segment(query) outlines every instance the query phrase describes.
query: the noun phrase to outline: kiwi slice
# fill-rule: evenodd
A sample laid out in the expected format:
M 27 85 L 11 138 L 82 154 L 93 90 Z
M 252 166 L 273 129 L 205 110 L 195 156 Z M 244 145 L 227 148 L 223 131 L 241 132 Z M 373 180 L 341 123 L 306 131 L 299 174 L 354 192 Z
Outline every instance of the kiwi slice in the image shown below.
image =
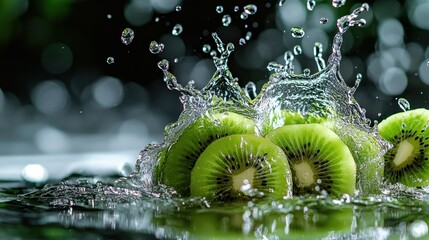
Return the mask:
M 257 197 L 264 197 L 281 198 L 285 196 L 291 196 L 292 182 L 290 169 L 285 155 L 281 149 L 271 142 L 259 136 L 242 134 L 244 135 L 233 135 L 222 138 L 211 143 L 198 159 L 192 172 L 190 189 L 191 191 L 191 196 L 196 196 L 205 197 L 210 200 L 227 201 Z
M 355 189 L 356 173 L 356 166 L 353 157 L 348 148 L 336 134 L 328 128 L 320 124 L 301 124 L 297 125 L 289 125 L 273 130 L 265 137 L 281 147 L 287 156 L 292 173 L 294 186 L 293 191 L 294 195 L 315 194 L 319 194 L 325 191 L 329 194 L 339 196 L 342 194 L 353 194 Z
M 280 110 L 280 111 L 272 113 L 268 119 L 268 120 L 264 122 L 262 128 L 262 132 L 264 135 L 276 128 L 281 127 L 286 125 L 299 124 L 319 123 L 323 123 L 326 121 L 326 117 L 319 115 L 311 113 L 304 114 L 296 112 L 285 110 Z
M 158 182 L 174 188 L 182 196 L 189 196 L 190 175 L 196 161 L 201 154 L 211 142 L 222 137 L 233 134 L 246 133 L 255 133 L 255 126 L 254 121 L 239 114 L 231 112 L 222 112 L 224 113 L 205 114 L 187 127 L 183 131 L 179 138 L 162 154 L 154 175 Z
M 385 178 L 389 180 L 393 183 L 399 182 L 408 186 L 425 186 L 429 185 L 429 129 L 426 128 L 429 126 L 429 110 L 423 109 L 417 109 L 395 114 L 382 121 L 378 126 L 380 135 L 394 146 L 384 154 L 385 163 Z

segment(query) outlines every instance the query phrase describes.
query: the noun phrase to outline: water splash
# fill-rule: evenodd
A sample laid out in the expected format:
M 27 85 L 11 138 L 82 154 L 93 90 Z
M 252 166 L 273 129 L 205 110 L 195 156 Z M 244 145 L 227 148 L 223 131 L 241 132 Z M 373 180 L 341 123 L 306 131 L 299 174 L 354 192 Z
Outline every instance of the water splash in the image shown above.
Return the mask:
M 367 143 L 370 142 L 374 143 L 374 154 L 368 154 L 363 162 L 382 162 L 381 158 L 390 146 L 378 135 L 376 126 L 370 127 L 371 121 L 365 117 L 366 110 L 361 108 L 353 96 L 363 76 L 357 75 L 355 86 L 351 87 L 347 86 L 340 73 L 341 47 L 343 40 L 343 34 L 352 26 L 356 25 L 358 16 L 362 12 L 368 10 L 368 5 L 364 4 L 349 15 L 340 18 L 338 28 L 339 32 L 335 35 L 332 46 L 332 52 L 326 64 L 323 58 L 323 47 L 321 43 L 316 43 L 314 47 L 314 57 L 319 71 L 311 75 L 309 69 L 305 69 L 302 74 L 295 74 L 293 64 L 293 54 L 289 51 L 285 53 L 285 65 L 270 62 L 268 69 L 274 71 L 255 100 L 255 107 L 257 114 L 256 122 L 259 128 L 265 131 L 267 125 L 272 127 L 268 129 L 280 127 L 285 124 L 284 120 L 276 117 L 283 111 L 297 112 L 305 116 L 309 115 L 323 117 L 333 124 L 329 126 L 346 142 L 353 144 L 349 148 L 358 150 L 353 151 L 355 159 L 361 158 L 359 151 L 363 151 L 368 148 Z M 378 186 L 382 187 L 381 174 L 377 179 Z M 357 188 L 370 188 L 359 183 Z

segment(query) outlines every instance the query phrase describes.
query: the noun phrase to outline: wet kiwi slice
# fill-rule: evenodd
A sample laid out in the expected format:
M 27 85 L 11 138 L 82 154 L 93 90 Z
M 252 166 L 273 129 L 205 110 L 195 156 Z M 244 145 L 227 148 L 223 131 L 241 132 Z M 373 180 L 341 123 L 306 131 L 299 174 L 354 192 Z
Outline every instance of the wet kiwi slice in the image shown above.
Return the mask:
M 190 189 L 191 191 L 191 196 L 196 196 L 205 197 L 210 200 L 228 201 L 258 197 L 281 198 L 285 196 L 291 196 L 292 182 L 290 169 L 285 155 L 281 149 L 271 142 L 259 136 L 242 134 L 244 135 L 233 135 L 222 138 L 211 143 L 198 159 L 192 172 Z
M 343 194 L 353 194 L 355 189 L 356 173 L 356 165 L 352 156 L 348 148 L 334 132 L 321 124 L 301 124 L 297 125 L 289 125 L 273 130 L 265 137 L 281 147 L 287 156 L 292 173 L 294 186 L 292 191 L 296 195 L 303 195 L 309 193 L 319 194 L 323 191 L 336 196 Z
M 391 116 L 384 120 L 378 125 L 379 129 L 379 134 L 387 141 L 394 145 L 384 156 L 385 162 L 385 178 L 390 180 L 393 183 L 399 182 L 408 186 L 425 186 L 429 185 L 429 128 L 429 110 L 423 109 L 416 109 L 410 111 L 398 113 Z
M 201 154 L 211 142 L 222 137 L 233 134 L 246 133 L 255 133 L 255 125 L 253 120 L 232 112 L 207 114 L 197 120 L 184 129 L 182 133 L 175 143 L 167 149 L 160 161 L 154 175 L 158 182 L 174 188 L 179 193 L 183 196 L 189 196 L 190 173 L 196 161 Z
M 303 114 L 296 112 L 286 110 L 282 110 L 275 113 L 274 112 L 264 124 L 263 123 L 262 130 L 262 134 L 266 134 L 274 129 L 287 125 L 298 124 L 320 123 L 324 123 L 326 121 L 326 117 L 319 115 L 311 113 Z

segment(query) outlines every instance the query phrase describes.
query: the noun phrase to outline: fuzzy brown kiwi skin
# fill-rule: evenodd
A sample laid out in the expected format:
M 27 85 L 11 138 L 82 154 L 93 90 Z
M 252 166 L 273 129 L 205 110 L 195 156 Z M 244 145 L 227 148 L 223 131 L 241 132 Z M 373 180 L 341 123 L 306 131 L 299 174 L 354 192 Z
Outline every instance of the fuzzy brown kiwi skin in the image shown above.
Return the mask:
M 162 153 L 157 166 L 154 172 L 155 182 L 174 188 L 181 196 L 186 197 L 190 195 L 190 175 L 195 163 L 199 156 L 206 148 L 210 143 L 219 138 L 233 134 L 246 133 L 251 134 L 255 134 L 255 124 L 252 120 L 242 115 L 232 112 L 215 112 L 217 113 L 206 114 L 201 117 L 184 129 L 182 133 L 172 145 L 166 147 Z
M 425 109 L 416 109 L 409 111 L 403 112 L 392 115 L 384 120 L 378 125 L 379 133 L 385 140 L 391 143 L 393 147 L 387 151 L 384 156 L 385 162 L 385 178 L 392 183 L 401 183 L 408 186 L 420 187 L 429 186 L 429 180 L 429 110 Z M 405 145 L 409 152 L 408 157 L 395 159 L 399 149 L 403 151 Z

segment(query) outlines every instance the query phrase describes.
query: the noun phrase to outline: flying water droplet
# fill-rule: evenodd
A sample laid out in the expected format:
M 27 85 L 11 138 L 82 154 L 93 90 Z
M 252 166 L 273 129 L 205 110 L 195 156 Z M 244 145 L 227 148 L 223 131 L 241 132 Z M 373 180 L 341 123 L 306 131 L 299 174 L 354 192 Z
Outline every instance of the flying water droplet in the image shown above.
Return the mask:
M 149 44 L 149 49 L 152 54 L 157 54 L 163 51 L 164 49 L 164 44 L 160 43 L 158 43 L 155 41 L 151 41 L 150 46 Z
M 182 9 L 183 8 L 179 5 L 177 6 L 175 7 L 177 8 L 175 8 L 177 12 L 181 11 Z
M 239 41 L 239 45 L 245 45 L 246 44 L 246 40 L 244 38 L 240 38 Z
M 363 26 L 367 23 L 365 19 L 361 19 L 357 20 L 356 19 L 360 13 L 364 11 L 368 11 L 369 9 L 369 5 L 365 3 L 360 7 L 356 9 L 349 15 L 344 16 L 338 19 L 337 20 L 337 26 L 341 34 L 345 33 L 349 28 L 350 27 L 355 26 L 353 25 Z
M 404 98 L 399 98 L 398 100 L 398 104 L 403 111 L 406 112 L 404 111 L 409 111 L 410 109 L 410 105 L 408 101 Z
M 300 45 L 295 45 L 293 49 L 293 51 L 295 55 L 299 55 L 302 54 L 302 49 Z
M 216 57 L 217 55 L 216 51 L 215 50 L 211 50 L 213 51 L 210 51 L 210 56 L 212 57 Z
M 429 66 L 429 59 L 427 62 L 427 66 Z
M 324 17 L 320 18 L 320 22 L 319 20 L 320 24 L 326 24 L 328 21 L 328 19 Z
M 155 19 L 155 22 L 159 22 L 160 20 L 159 16 L 158 18 L 157 16 Z
M 111 14 L 107 14 L 107 18 L 110 19 L 112 18 L 112 15 Z
M 279 2 L 279 6 L 282 6 L 285 2 L 287 0 L 280 0 Z
M 211 46 L 208 44 L 204 44 L 202 48 L 202 51 L 205 53 L 209 53 L 211 50 Z
M 304 32 L 303 28 L 298 27 L 294 27 L 290 29 L 292 30 L 291 31 L 292 37 L 297 38 L 302 38 L 305 34 L 305 30 Z
M 257 11 L 257 6 L 253 4 L 249 4 L 245 6 L 244 7 L 243 9 L 246 14 L 251 15 L 255 14 Z
M 182 33 L 183 32 L 183 28 L 181 24 L 177 24 L 173 27 L 172 32 L 172 34 L 176 36 Z
M 114 58 L 112 57 L 108 57 L 106 61 L 108 64 L 113 64 L 114 62 Z
M 216 7 L 216 12 L 220 14 L 220 12 L 221 14 L 224 10 L 223 6 L 220 5 Z
M 238 12 L 240 8 L 238 7 L 240 6 L 235 6 L 234 9 L 235 12 Z
M 351 88 L 350 89 L 350 94 L 354 94 L 359 86 L 362 79 L 362 74 L 360 73 L 359 72 L 356 76 L 355 85 Z
M 229 26 L 231 22 L 231 18 L 230 15 L 224 15 L 222 18 L 222 22 L 223 26 L 227 27 L 228 26 Z
M 134 31 L 130 28 L 125 28 L 122 32 L 121 36 L 121 40 L 123 44 L 128 45 L 133 41 L 134 37 Z
M 316 1 L 314 0 L 307 0 L 307 9 L 310 11 L 312 11 L 314 8 L 316 4 Z
M 248 18 L 248 14 L 244 12 L 243 11 L 240 15 L 240 17 L 243 21 L 244 20 Z
M 267 66 L 268 71 L 278 73 L 282 72 L 284 68 L 283 65 L 279 64 L 275 62 L 270 62 Z
M 245 39 L 248 41 L 249 41 L 252 35 L 252 31 L 251 33 L 250 31 L 246 33 Z
M 178 58 L 176 58 L 173 60 L 175 64 L 176 63 L 178 62 Z
M 346 0 L 332 0 L 332 6 L 335 6 L 333 7 L 338 8 L 346 4 Z
M 159 61 L 157 65 L 158 65 L 159 68 L 163 71 L 168 71 L 169 67 L 169 63 L 168 60 L 164 59 L 160 61 Z

